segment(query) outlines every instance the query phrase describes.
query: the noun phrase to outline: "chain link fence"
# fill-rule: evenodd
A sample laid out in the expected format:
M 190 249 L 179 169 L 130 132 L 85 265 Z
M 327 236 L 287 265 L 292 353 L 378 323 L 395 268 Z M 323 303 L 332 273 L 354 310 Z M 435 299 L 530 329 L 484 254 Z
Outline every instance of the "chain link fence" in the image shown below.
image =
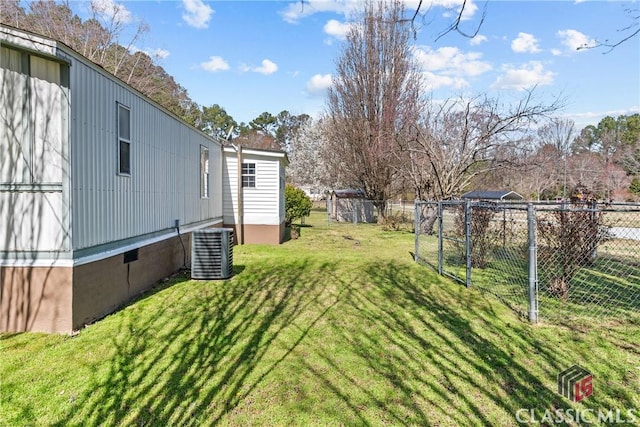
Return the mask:
M 532 320 L 559 323 L 589 322 L 595 319 L 611 318 L 621 322 L 631 318 L 640 320 L 640 205 L 583 203 L 569 204 L 546 204 L 467 201 L 445 201 L 441 202 L 415 202 L 415 260 L 435 267 L 441 274 L 495 296 L 519 314 Z

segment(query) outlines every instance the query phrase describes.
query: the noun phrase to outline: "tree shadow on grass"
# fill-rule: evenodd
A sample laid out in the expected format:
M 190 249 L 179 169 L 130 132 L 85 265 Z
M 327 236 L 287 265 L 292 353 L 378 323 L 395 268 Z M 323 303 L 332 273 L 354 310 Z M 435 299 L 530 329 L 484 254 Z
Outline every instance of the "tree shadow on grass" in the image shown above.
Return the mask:
M 591 266 L 582 268 L 571 278 L 567 299 L 554 296 L 550 289 L 550 285 L 554 278 L 553 272 L 543 272 L 540 276 L 540 308 L 542 317 L 556 323 L 570 326 L 572 322 L 577 323 L 589 323 L 605 319 L 625 321 L 640 321 L 640 268 L 629 263 L 605 258 L 600 258 Z
M 492 309 L 494 303 L 477 304 L 477 299 L 482 298 L 477 292 L 458 288 L 459 292 L 441 291 L 442 283 L 427 283 L 393 263 L 369 265 L 367 272 L 371 287 L 350 286 L 341 305 L 329 317 L 340 311 L 344 317 L 359 316 L 369 327 L 355 329 L 336 318 L 334 330 L 335 339 L 345 342 L 365 367 L 366 380 L 344 367 L 330 351 L 318 347 L 317 352 L 330 369 L 324 371 L 316 366 L 309 366 L 325 387 L 330 389 L 344 401 L 352 416 L 342 418 L 348 424 L 379 424 L 375 420 L 383 420 L 382 424 L 409 425 L 515 425 L 517 410 L 533 408 L 540 418 L 544 411 L 571 407 L 568 401 L 558 394 L 554 387 L 557 373 L 574 363 L 583 363 L 589 366 L 600 365 L 602 372 L 619 369 L 615 361 L 603 361 L 587 350 L 577 353 L 574 348 L 562 348 L 531 333 L 531 326 L 514 319 L 514 324 L 505 323 Z M 621 407 L 633 407 L 634 395 L 629 389 L 619 390 L 602 380 L 598 384 L 602 398 L 587 402 L 588 407 L 595 409 L 604 404 L 617 401 Z M 453 301 L 447 303 L 457 292 L 470 302 Z M 389 386 L 396 391 L 392 394 L 375 392 Z M 602 396 L 615 396 L 608 400 Z M 343 308 L 353 313 L 343 313 Z
M 580 405 L 593 410 L 602 407 L 633 407 L 638 389 L 634 374 L 617 365 L 638 359 L 637 343 L 625 342 L 625 334 L 612 331 L 605 346 L 630 346 L 610 359 L 598 351 L 572 342 L 583 338 L 572 331 L 534 326 L 520 321 L 490 297 L 452 283 L 418 265 L 401 261 L 380 261 L 346 267 L 338 255 L 331 263 L 301 256 L 294 259 L 261 257 L 243 266 L 244 270 L 231 280 L 215 282 L 193 281 L 178 277 L 123 310 L 88 328 L 68 343 L 90 352 L 106 349 L 100 357 L 73 358 L 90 375 L 50 424 L 64 426 L 265 424 L 410 425 L 516 425 L 516 411 L 531 408 L 540 411 L 570 407 L 569 402 L 555 391 L 556 374 L 576 362 L 594 373 L 596 393 Z M 37 407 L 25 405 L 22 418 L 38 423 Z M 109 342 L 109 346 L 96 347 L 100 341 Z M 611 372 L 619 378 L 606 378 Z
M 324 289 L 316 283 L 328 279 L 332 266 L 327 264 L 309 266 L 309 262 L 292 262 L 279 265 L 255 265 L 228 281 L 214 282 L 185 281 L 165 295 L 161 292 L 156 295 L 153 303 L 146 299 L 128 308 L 132 311 L 108 320 L 118 323 L 118 334 L 110 338 L 113 350 L 106 366 L 89 379 L 91 386 L 72 405 L 65 416 L 54 424 L 60 426 L 78 423 L 89 426 L 130 424 L 143 425 L 190 425 L 215 424 L 254 391 L 259 385 L 300 343 L 312 327 L 338 300 L 323 296 Z M 292 325 L 296 326 L 295 338 L 288 347 L 280 345 L 281 335 L 285 329 L 290 342 Z M 309 310 L 317 315 L 310 317 Z

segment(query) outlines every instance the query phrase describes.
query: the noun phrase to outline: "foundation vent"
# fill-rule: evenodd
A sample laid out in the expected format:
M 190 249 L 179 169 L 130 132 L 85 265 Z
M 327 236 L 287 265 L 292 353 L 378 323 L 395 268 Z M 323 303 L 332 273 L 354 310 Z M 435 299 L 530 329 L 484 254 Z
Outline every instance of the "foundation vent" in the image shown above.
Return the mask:
M 231 278 L 233 271 L 233 230 L 229 228 L 211 228 L 192 232 L 192 238 L 191 277 L 194 279 L 206 279 L 210 280 Z

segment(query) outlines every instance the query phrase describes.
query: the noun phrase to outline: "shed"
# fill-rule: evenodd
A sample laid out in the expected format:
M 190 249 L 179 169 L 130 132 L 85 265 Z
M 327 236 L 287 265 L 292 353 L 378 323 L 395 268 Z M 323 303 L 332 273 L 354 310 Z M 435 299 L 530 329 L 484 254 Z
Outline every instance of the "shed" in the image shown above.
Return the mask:
M 363 190 L 359 189 L 342 189 L 340 190 L 333 190 L 330 194 L 327 204 L 328 211 L 332 219 L 343 222 L 351 222 L 356 223 L 360 222 L 371 223 L 375 222 L 374 207 L 373 202 L 367 198 Z
M 234 228 L 239 243 L 257 243 L 278 244 L 284 241 L 285 235 L 285 169 L 288 164 L 288 158 L 283 151 L 247 148 L 240 146 L 224 147 L 223 177 L 224 211 L 224 223 L 226 227 Z M 239 160 L 242 165 L 238 174 L 238 164 Z
M 513 191 L 505 190 L 474 190 L 463 194 L 461 197 L 463 199 L 480 200 L 496 200 L 500 201 L 509 200 L 523 200 L 524 198 L 519 194 Z

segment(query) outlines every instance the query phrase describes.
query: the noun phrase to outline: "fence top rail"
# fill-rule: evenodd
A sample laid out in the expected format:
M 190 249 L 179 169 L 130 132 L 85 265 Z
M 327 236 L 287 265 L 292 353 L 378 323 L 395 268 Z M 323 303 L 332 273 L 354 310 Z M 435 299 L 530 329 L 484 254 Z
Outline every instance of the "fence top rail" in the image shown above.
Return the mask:
M 490 201 L 470 201 L 471 207 L 495 207 L 499 209 L 503 209 L 526 210 L 528 205 L 533 205 L 538 211 L 560 211 L 564 210 L 579 211 L 604 212 L 617 212 L 640 213 L 640 203 L 620 202 L 605 203 L 603 202 L 596 202 L 594 207 L 590 207 L 585 202 L 584 206 L 576 206 L 570 202 L 532 201 Z M 455 206 L 464 205 L 465 200 L 445 200 L 441 201 L 429 200 L 416 200 L 416 204 L 425 205 L 434 205 L 441 204 L 444 206 Z

